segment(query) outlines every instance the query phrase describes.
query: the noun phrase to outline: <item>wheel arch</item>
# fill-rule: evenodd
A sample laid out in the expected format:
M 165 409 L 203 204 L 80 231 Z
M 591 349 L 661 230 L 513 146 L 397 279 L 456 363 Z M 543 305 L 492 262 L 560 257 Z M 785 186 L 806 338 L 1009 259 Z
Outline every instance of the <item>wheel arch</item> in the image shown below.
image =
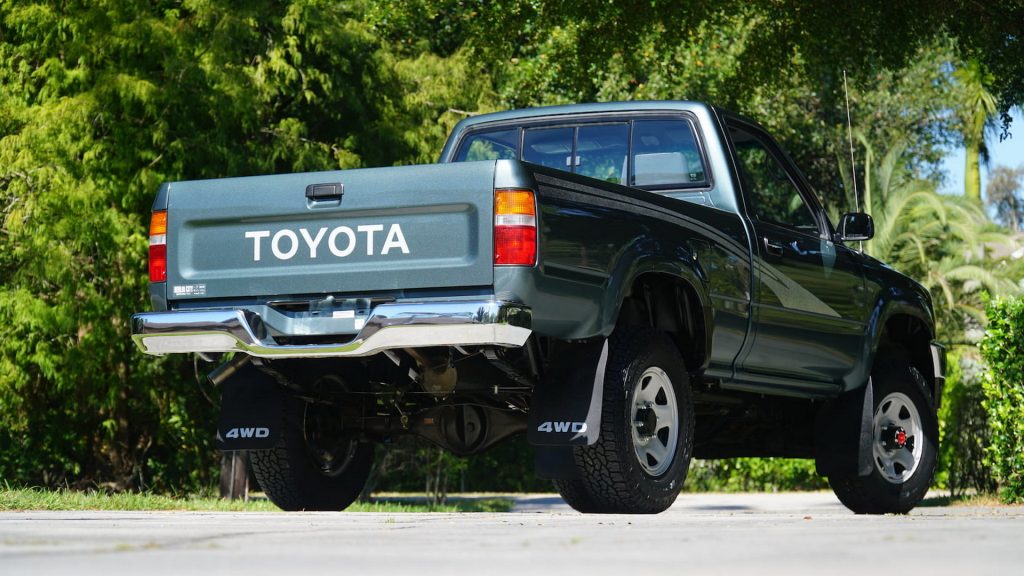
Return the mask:
M 668 334 L 683 358 L 689 373 L 697 372 L 706 368 L 711 348 L 711 310 L 705 284 L 697 280 L 693 270 L 664 266 L 647 268 L 634 274 L 617 295 L 611 306 L 607 307 L 613 314 L 610 319 L 613 327 L 624 326 L 649 326 Z
M 929 314 L 918 307 L 903 303 L 891 303 L 886 309 L 872 333 L 870 354 L 866 365 L 869 372 L 878 359 L 889 354 L 905 354 L 911 365 L 918 369 L 924 377 L 933 403 L 937 406 L 941 396 L 941 385 L 944 375 L 936 372 L 942 370 L 933 353 L 933 343 L 935 336 L 934 324 Z

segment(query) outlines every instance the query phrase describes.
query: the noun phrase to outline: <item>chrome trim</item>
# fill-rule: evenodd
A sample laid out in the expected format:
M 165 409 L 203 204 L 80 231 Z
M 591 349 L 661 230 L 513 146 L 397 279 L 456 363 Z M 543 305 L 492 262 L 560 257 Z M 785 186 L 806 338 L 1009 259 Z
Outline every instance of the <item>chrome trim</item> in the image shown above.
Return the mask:
M 270 337 L 260 316 L 248 310 L 237 308 L 143 313 L 132 315 L 132 338 L 143 352 L 154 355 L 194 352 L 240 352 L 259 357 L 313 357 L 368 356 L 387 349 L 429 346 L 463 346 L 478 345 L 523 346 L 531 333 L 532 317 L 530 309 L 519 304 L 503 301 L 488 300 L 484 301 L 454 301 L 381 304 L 374 308 L 365 324 L 350 342 L 337 344 L 279 345 Z

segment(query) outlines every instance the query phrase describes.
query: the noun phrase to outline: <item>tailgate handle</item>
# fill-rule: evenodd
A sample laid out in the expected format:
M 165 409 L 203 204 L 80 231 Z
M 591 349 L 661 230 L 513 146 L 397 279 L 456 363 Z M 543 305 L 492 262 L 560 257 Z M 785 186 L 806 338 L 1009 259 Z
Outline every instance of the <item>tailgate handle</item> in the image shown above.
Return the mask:
M 340 200 L 344 193 L 344 185 L 341 183 L 321 183 L 308 185 L 305 190 L 305 194 L 306 198 L 314 201 L 335 200 Z

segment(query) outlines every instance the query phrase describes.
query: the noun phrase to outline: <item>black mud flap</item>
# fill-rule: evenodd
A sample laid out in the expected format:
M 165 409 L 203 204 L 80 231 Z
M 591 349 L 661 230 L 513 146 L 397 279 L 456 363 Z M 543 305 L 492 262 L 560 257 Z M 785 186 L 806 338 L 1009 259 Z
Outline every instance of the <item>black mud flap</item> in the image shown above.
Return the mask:
M 553 360 L 544 378 L 533 392 L 528 420 L 527 439 L 535 448 L 535 471 L 538 477 L 568 479 L 576 477 L 571 446 L 592 445 L 599 439 L 604 377 L 608 351 L 607 339 L 602 338 L 588 342 L 560 344 L 553 354 Z
M 873 466 L 872 458 L 873 420 L 873 387 L 870 378 L 867 384 L 859 389 L 845 393 L 822 409 L 818 415 L 815 428 L 815 459 L 817 473 L 822 476 L 849 476 L 853 475 L 866 476 L 871 473 Z
M 220 417 L 216 437 L 216 447 L 223 451 L 268 449 L 274 446 L 281 434 L 284 394 L 276 380 L 249 362 L 235 371 L 232 375 L 220 382 L 222 393 Z

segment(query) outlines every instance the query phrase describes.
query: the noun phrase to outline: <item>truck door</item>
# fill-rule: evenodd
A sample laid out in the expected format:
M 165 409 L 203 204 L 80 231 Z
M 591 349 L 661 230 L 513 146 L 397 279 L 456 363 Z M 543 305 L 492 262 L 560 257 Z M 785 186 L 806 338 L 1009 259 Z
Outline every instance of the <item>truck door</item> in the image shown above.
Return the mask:
M 830 391 L 853 371 L 861 352 L 866 319 L 862 273 L 855 253 L 832 241 L 830 226 L 816 199 L 790 162 L 767 135 L 756 127 L 735 119 L 727 119 L 726 123 L 743 193 L 746 214 L 754 231 L 754 291 L 752 337 L 738 359 L 736 379 L 760 386 L 805 388 L 809 391 Z

